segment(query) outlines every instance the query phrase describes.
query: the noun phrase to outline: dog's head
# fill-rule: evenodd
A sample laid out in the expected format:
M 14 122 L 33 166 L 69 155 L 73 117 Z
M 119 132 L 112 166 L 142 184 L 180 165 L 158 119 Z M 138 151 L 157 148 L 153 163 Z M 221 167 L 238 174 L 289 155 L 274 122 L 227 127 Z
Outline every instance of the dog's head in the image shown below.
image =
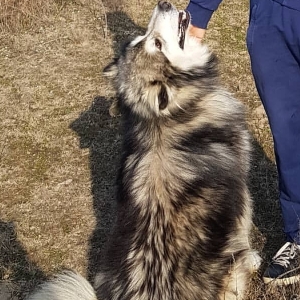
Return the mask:
M 145 35 L 139 36 L 125 46 L 121 55 L 104 69 L 104 74 L 111 78 L 122 102 L 121 107 L 124 105 L 144 117 L 162 116 L 166 116 L 171 114 L 178 109 L 183 109 L 186 105 L 188 99 L 195 99 L 207 92 L 207 88 L 214 86 L 206 81 L 216 78 L 216 63 L 215 58 L 205 45 L 201 44 L 196 38 L 189 36 L 188 31 L 190 24 L 190 16 L 187 11 L 177 10 L 171 3 L 164 1 L 159 1 L 154 10 Z

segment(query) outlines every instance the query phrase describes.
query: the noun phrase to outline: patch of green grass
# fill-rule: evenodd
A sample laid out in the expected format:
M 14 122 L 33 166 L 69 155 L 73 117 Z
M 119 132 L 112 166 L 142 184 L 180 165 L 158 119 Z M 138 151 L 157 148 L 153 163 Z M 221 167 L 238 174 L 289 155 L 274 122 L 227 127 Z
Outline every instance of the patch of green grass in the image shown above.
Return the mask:
M 52 248 L 45 252 L 50 263 L 56 265 L 62 265 L 66 255 L 65 251 L 64 251 L 61 249 L 54 249 Z
M 29 137 L 23 137 L 11 141 L 8 147 L 8 152 L 11 153 L 6 159 L 7 164 L 13 167 L 18 167 L 22 173 L 22 176 L 28 179 L 27 183 L 39 181 L 43 181 L 47 179 L 47 172 L 53 163 L 60 160 L 60 153 L 61 149 L 55 148 L 50 148 L 41 143 L 34 141 L 34 139 Z

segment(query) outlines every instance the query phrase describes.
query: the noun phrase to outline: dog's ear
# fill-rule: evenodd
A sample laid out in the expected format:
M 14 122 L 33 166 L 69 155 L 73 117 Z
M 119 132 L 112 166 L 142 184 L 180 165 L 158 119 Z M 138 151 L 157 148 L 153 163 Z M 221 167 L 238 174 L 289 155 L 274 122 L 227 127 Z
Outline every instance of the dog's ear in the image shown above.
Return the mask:
M 118 59 L 114 59 L 114 61 L 112 62 L 103 69 L 103 75 L 109 78 L 115 78 L 117 76 L 118 72 L 118 67 L 117 65 Z
M 166 108 L 168 104 L 169 101 L 168 96 L 167 90 L 165 86 L 165 85 L 162 84 L 160 88 L 160 93 L 159 91 L 158 97 L 159 109 L 162 110 Z

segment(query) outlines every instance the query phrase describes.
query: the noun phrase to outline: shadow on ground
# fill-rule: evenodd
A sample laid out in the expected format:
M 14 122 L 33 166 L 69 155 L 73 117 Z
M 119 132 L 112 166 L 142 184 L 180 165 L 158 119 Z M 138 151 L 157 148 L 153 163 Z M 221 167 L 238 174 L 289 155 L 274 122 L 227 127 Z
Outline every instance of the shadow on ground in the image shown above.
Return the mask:
M 15 227 L 13 222 L 4 222 L 0 220 L 0 300 L 17 299 L 24 299 L 25 295 L 37 284 L 36 280 L 44 280 L 45 276 L 38 266 L 28 259 L 27 253 L 21 244 L 18 240 Z
M 116 56 L 119 54 L 123 44 L 139 35 L 143 35 L 145 33 L 146 29 L 139 26 L 133 22 L 131 18 L 124 12 L 120 11 L 111 12 L 107 13 L 107 22 L 108 28 L 113 38 L 113 49 Z
M 254 239 L 254 248 L 256 243 L 263 244 L 262 255 L 266 262 L 274 255 L 284 242 L 283 226 L 280 207 L 278 199 L 278 194 L 277 171 L 275 164 L 267 157 L 259 144 L 254 140 L 250 175 L 250 180 L 249 185 L 251 194 L 254 204 L 253 220 L 258 232 L 254 234 L 258 236 L 256 242 Z M 261 239 L 265 240 L 262 243 Z
M 92 183 L 93 206 L 96 219 L 96 226 L 90 239 L 89 258 L 89 268 L 88 273 L 91 280 L 96 272 L 101 260 L 101 252 L 107 241 L 110 230 L 114 220 L 115 198 L 115 183 L 118 165 L 120 148 L 119 127 L 119 119 L 113 118 L 108 114 L 110 103 L 111 102 L 103 97 L 96 97 L 88 110 L 84 112 L 71 124 L 71 128 L 77 133 L 80 139 L 80 148 L 89 148 L 90 152 L 90 167 Z
M 81 114 L 70 126 L 78 135 L 80 139 L 80 148 L 90 148 L 90 165 L 92 184 L 93 204 L 97 223 L 94 231 L 90 239 L 89 260 L 89 268 L 88 272 L 90 280 L 94 277 L 101 260 L 101 253 L 106 242 L 114 220 L 115 198 L 115 182 L 117 173 L 120 149 L 119 122 L 119 118 L 112 118 L 109 114 L 109 109 L 112 99 L 106 99 L 103 97 L 96 97 L 89 109 Z M 111 10 L 116 10 L 107 13 L 107 25 L 114 41 L 114 52 L 115 56 L 119 56 L 119 50 L 124 42 L 144 33 L 145 29 L 135 24 L 125 12 L 121 11 L 122 3 L 115 7 L 113 2 L 104 1 L 104 5 Z

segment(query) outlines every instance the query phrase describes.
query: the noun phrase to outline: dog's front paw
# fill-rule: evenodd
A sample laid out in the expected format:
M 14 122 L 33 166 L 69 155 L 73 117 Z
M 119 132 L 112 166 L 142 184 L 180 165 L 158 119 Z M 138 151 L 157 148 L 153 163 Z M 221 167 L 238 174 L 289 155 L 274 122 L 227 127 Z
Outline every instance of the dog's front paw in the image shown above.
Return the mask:
M 109 109 L 109 113 L 111 117 L 116 117 L 120 115 L 120 111 L 118 103 L 119 102 L 115 99 L 114 99 Z
M 262 259 L 256 250 L 251 250 L 250 255 L 251 270 L 252 272 L 256 272 L 259 268 L 262 262 Z

